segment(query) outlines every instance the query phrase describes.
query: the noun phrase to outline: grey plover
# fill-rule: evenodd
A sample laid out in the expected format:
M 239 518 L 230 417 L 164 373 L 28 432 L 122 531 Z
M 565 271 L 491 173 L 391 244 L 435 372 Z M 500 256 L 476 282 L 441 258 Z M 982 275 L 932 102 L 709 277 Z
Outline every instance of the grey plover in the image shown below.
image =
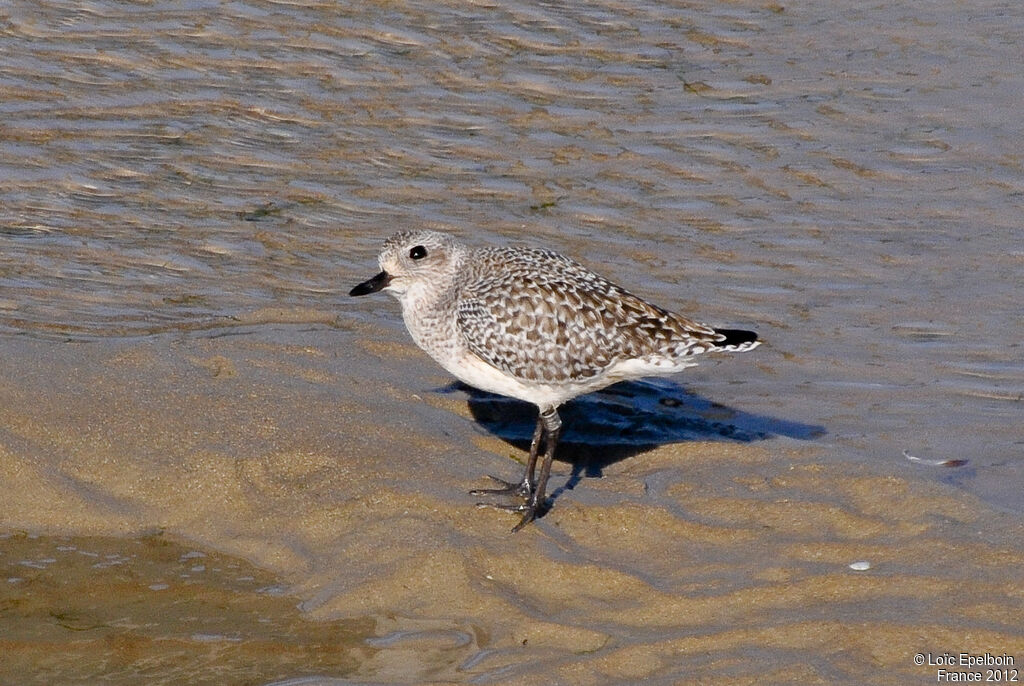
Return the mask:
M 523 514 L 514 532 L 544 513 L 546 487 L 562 424 L 557 410 L 565 401 L 623 380 L 674 373 L 694 365 L 696 355 L 708 352 L 737 352 L 751 350 L 761 343 L 754 331 L 712 328 L 648 303 L 573 260 L 549 250 L 525 247 L 468 248 L 447 234 L 428 230 L 403 231 L 386 239 L 379 257 L 380 273 L 349 291 L 355 297 L 385 289 L 400 301 L 405 324 L 415 343 L 458 379 L 470 386 L 535 404 L 540 410 L 524 475 L 518 483 L 498 480 L 502 488 L 474 490 L 472 495 L 516 495 L 522 502 L 498 507 Z M 545 452 L 538 477 L 535 469 L 542 442 Z

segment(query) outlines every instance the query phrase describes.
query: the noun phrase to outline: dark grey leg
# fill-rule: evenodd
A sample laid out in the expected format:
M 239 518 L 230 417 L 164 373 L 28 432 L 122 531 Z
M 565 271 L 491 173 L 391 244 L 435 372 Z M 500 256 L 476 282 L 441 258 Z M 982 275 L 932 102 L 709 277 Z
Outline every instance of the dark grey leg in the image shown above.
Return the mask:
M 470 495 L 515 495 L 529 500 L 535 489 L 536 483 L 534 474 L 538 455 L 540 442 L 544 431 L 544 420 L 538 416 L 538 421 L 532 438 L 528 462 L 522 480 L 518 483 L 509 482 L 494 476 L 487 475 L 493 480 L 505 486 L 500 488 L 490 489 L 475 489 L 470 491 Z
M 546 438 L 545 454 L 537 483 L 526 504 L 521 521 L 512 529 L 513 533 L 520 530 L 527 524 L 544 512 L 546 505 L 546 488 L 552 462 L 562 426 L 560 418 L 555 408 L 551 408 L 541 412 L 539 418 L 543 425 Z

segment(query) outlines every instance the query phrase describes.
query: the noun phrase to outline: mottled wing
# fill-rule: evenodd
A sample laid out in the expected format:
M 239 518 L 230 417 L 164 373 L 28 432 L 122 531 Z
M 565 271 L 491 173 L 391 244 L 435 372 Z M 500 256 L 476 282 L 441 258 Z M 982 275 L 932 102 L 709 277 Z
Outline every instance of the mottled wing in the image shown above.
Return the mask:
M 724 338 L 711 329 L 649 304 L 575 262 L 550 251 L 514 248 L 477 251 L 460 295 L 457 324 L 470 350 L 488 363 L 519 379 L 552 383 L 591 378 L 617 362 L 629 359 L 660 360 L 682 357 L 715 348 L 714 342 Z

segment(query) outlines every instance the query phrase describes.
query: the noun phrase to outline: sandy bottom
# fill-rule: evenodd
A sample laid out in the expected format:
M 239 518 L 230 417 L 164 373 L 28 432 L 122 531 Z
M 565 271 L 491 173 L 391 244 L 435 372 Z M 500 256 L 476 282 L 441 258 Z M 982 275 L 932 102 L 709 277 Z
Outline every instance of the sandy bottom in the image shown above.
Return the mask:
M 874 465 L 834 455 L 812 439 L 725 440 L 716 436 L 612 451 L 615 459 L 593 460 L 600 447 L 568 448 L 566 454 L 589 465 L 556 464 L 554 509 L 539 522 L 512 536 L 513 515 L 475 507 L 467 490 L 484 484 L 483 474 L 517 476 L 523 452 L 475 417 L 472 403 L 411 346 L 370 343 L 375 332 L 265 324 L 210 338 L 170 338 L 123 344 L 4 340 L 4 359 L 20 372 L 0 380 L 0 478 L 4 491 L 0 544 L 0 683 L 187 683 L 260 684 L 303 677 L 403 683 L 464 682 L 524 684 L 685 683 L 933 683 L 939 666 L 915 665 L 914 654 L 1007 654 L 1024 662 L 1022 521 L 905 465 Z M 729 423 L 730 407 L 703 408 L 719 427 Z
M 106 537 L 55 537 L 4 533 L 0 538 L 2 581 L 0 588 L 0 620 L 4 629 L 0 638 L 0 682 L 7 684 L 122 683 L 261 683 L 269 677 L 285 678 L 305 674 L 353 672 L 377 651 L 365 641 L 375 625 L 371 621 L 350 620 L 318 623 L 305 620 L 273 576 L 241 560 L 179 544 L 160 534 L 130 539 Z

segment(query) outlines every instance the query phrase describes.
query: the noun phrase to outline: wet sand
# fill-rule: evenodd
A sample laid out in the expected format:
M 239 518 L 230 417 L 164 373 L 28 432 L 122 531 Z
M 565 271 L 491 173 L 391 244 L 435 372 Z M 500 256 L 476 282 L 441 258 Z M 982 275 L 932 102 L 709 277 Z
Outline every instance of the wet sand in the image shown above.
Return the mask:
M 324 673 L 351 674 L 378 652 L 365 641 L 374 629 L 372 620 L 351 620 L 316 623 L 304 619 L 292 599 L 274 577 L 244 561 L 179 543 L 160 533 L 136 538 L 44 536 L 8 533 L 0 535 L 0 567 L 4 568 L 0 597 L 1 647 L 0 684 L 112 683 L 117 684 L 240 684 Z
M 1024 561 L 1020 518 L 994 511 L 963 491 L 927 480 L 906 464 L 873 467 L 840 459 L 802 439 L 738 440 L 716 437 L 619 452 L 617 461 L 598 462 L 581 446 L 566 453 L 585 462 L 572 489 L 558 490 L 551 513 L 515 536 L 511 514 L 477 509 L 467 492 L 488 474 L 515 475 L 524 452 L 473 417 L 474 396 L 447 385 L 411 345 L 362 345 L 364 328 L 313 326 L 238 327 L 214 338 L 168 338 L 124 344 L 7 340 L 4 347 L 21 369 L 20 380 L 0 383 L 0 464 L 6 491 L 0 548 L 7 578 L 3 588 L 4 680 L 27 669 L 48 684 L 100 679 L 116 682 L 264 683 L 305 675 L 403 683 L 451 682 L 596 684 L 640 680 L 652 683 L 925 683 L 935 680 L 934 668 L 913 665 L 914 653 L 941 651 L 1024 655 L 1020 569 Z M 713 426 L 729 420 L 730 408 L 720 405 L 689 418 Z M 574 464 L 559 462 L 553 484 L 557 488 L 574 474 Z M 666 412 L 689 411 L 667 401 Z

